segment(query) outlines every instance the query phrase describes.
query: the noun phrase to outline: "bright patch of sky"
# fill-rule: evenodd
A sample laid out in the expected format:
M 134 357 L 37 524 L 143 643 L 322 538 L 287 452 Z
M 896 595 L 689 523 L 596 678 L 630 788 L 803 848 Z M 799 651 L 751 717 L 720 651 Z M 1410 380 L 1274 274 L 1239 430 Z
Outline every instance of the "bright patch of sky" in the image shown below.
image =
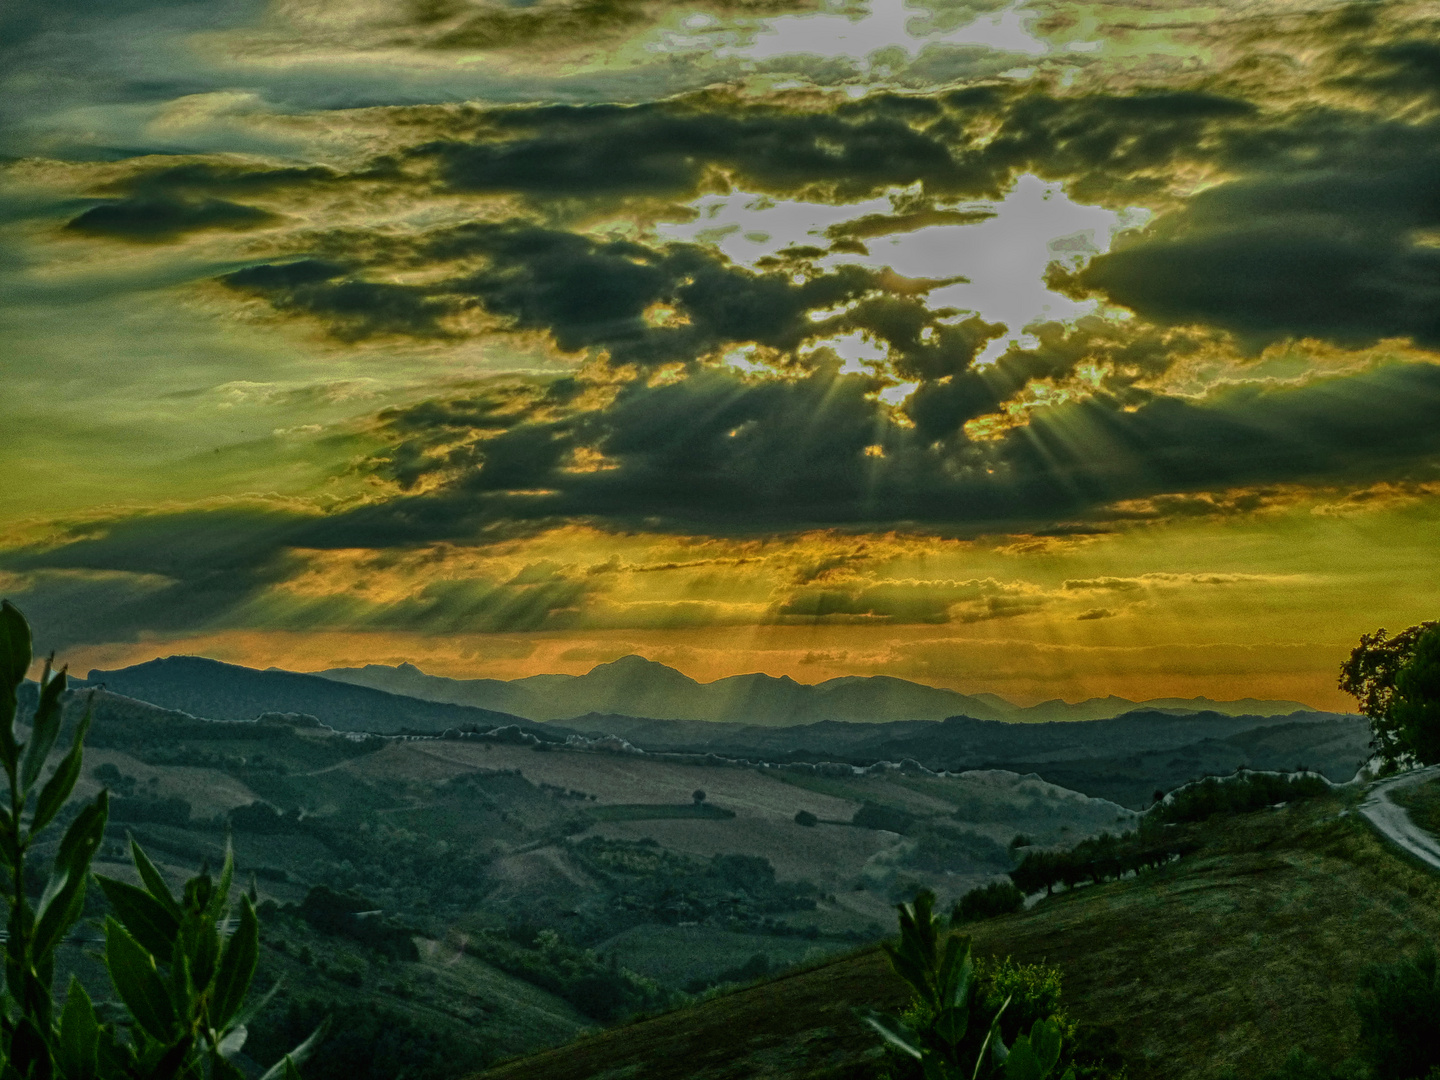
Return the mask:
M 816 260 L 823 268 L 852 263 L 878 268 L 889 267 L 904 277 L 940 279 L 962 276 L 969 280 L 939 287 L 928 294 L 931 307 L 953 307 L 1008 326 L 1009 334 L 990 345 L 982 359 L 997 356 L 1033 322 L 1073 320 L 1096 310 L 1096 301 L 1076 301 L 1047 289 L 1042 278 L 1049 263 L 1058 261 L 1073 269 L 1108 249 L 1116 232 L 1144 224 L 1149 212 L 1139 207 L 1116 211 L 1074 202 L 1056 185 L 1026 173 L 1002 200 L 967 203 L 955 209 L 989 211 L 995 216 L 975 224 L 943 225 L 867 238 L 868 255 L 836 254 Z M 865 216 L 895 213 L 889 198 L 842 206 L 775 199 L 739 192 L 703 197 L 694 204 L 699 213 L 693 222 L 658 226 L 659 238 L 713 244 L 736 263 L 753 267 L 758 260 L 793 245 L 828 247 L 827 228 Z M 872 358 L 856 342 L 836 342 L 838 353 L 855 364 Z
M 853 10 L 781 16 L 761 21 L 751 33 L 738 37 L 713 16 L 701 13 L 685 18 L 682 32 L 667 32 L 651 47 L 658 51 L 686 51 L 697 48 L 713 48 L 716 56 L 761 61 L 781 56 L 806 55 L 863 62 L 875 52 L 897 47 L 912 55 L 931 44 L 986 46 L 1000 51 L 1037 55 L 1048 52 L 1051 47 L 1028 32 L 1023 4 L 1017 2 L 995 13 L 981 14 L 968 24 L 948 30 L 926 29 L 927 14 L 901 0 L 872 0 L 869 10 L 857 16 Z M 717 32 L 725 35 L 717 41 Z

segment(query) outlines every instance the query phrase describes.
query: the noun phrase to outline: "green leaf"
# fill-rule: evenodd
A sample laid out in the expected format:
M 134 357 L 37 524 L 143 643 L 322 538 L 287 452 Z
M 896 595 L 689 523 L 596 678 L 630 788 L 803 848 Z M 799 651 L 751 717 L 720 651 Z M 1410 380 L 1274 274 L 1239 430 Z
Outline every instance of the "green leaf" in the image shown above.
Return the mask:
M 301 1080 L 300 1074 L 291 1057 L 288 1054 L 284 1059 L 285 1070 L 284 1075 L 284 1080 Z
M 262 1075 L 261 1080 L 279 1080 L 297 1075 L 296 1066 L 303 1064 L 320 1044 L 324 1038 L 329 1026 L 328 1016 L 312 1033 L 308 1038 Z
M 178 923 L 182 916 L 182 911 L 161 874 L 132 836 L 130 840 L 132 858 L 138 873 L 151 896 L 167 910 Z
M 1046 1073 L 1031 1046 L 1030 1039 L 1026 1036 L 1018 1036 L 1004 1061 L 1004 1070 L 1005 1080 L 1042 1080 Z
M 78 873 L 68 870 L 58 870 L 52 875 L 39 909 L 32 938 L 32 955 L 37 966 L 52 955 L 68 931 L 83 913 L 86 876 L 83 870 Z
M 221 1031 L 240 1009 L 253 977 L 258 957 L 259 929 L 253 907 L 247 895 L 242 900 L 238 927 L 226 944 L 216 978 L 211 1004 L 211 1025 Z
M 60 732 L 62 716 L 61 698 L 66 686 L 66 674 L 63 669 L 50 677 L 50 663 L 47 659 L 37 708 L 31 724 L 32 729 L 23 757 L 20 774 L 21 791 L 29 792 L 38 778 Z
M 83 741 L 91 723 L 91 709 L 87 706 L 86 712 L 77 728 L 71 748 L 43 787 L 39 795 L 31 828 L 35 833 L 44 828 L 56 817 L 70 795 L 80 774 L 83 755 Z
M 120 922 L 137 942 L 161 962 L 171 962 L 180 928 L 177 918 L 148 892 L 126 882 L 97 874 L 95 877 Z
M 1060 1056 L 1062 1037 L 1059 1025 L 1043 1020 L 1037 1020 L 1032 1027 L 1030 1038 L 1031 1046 L 1043 1070 L 1043 1075 L 1047 1075 L 1055 1068 Z
M 215 920 L 207 915 L 197 923 L 192 923 L 184 937 L 186 952 L 190 959 L 191 974 L 198 993 L 208 989 L 214 981 L 221 955 L 222 938 L 219 926 Z
M 863 1017 L 864 1021 L 881 1036 L 888 1045 L 917 1060 L 922 1059 L 922 1051 L 919 1045 L 911 1038 L 913 1034 L 897 1020 L 872 1011 Z
M 212 895 L 206 909 L 207 916 L 214 920 L 218 921 L 228 905 L 233 878 L 234 866 L 233 849 L 227 834 L 225 856 L 219 882 Z
M 111 1024 L 101 1025 L 97 1047 L 97 1065 L 101 1080 L 129 1080 L 137 1071 L 136 1055 L 130 1046 L 117 1038 Z
M 167 1041 L 173 1036 L 176 1019 L 174 1007 L 150 956 L 114 918 L 106 918 L 106 961 L 115 989 L 141 1029 L 157 1040 Z
M 951 1007 L 944 1008 L 936 1017 L 934 1023 L 935 1033 L 947 1043 L 953 1047 L 962 1040 L 968 1027 L 969 1015 L 968 1007 Z
M 32 640 L 29 626 L 23 615 L 8 601 L 0 601 L 0 686 L 10 687 L 12 693 L 24 679 L 32 661 Z
M 85 881 L 89 866 L 103 838 L 108 812 L 108 794 L 102 790 L 93 803 L 84 807 L 65 833 L 56 856 L 54 868 L 38 907 L 32 940 L 32 950 L 37 962 L 52 952 L 72 924 L 78 919 L 83 908 Z M 12 941 L 16 930 L 11 927 Z
M 55 867 L 64 868 L 74 874 L 85 874 L 103 839 L 104 831 L 108 818 L 108 792 L 102 789 L 97 795 L 93 803 L 86 805 L 71 823 L 61 841 L 55 860 Z
M 217 1048 L 221 1057 L 227 1059 L 231 1058 L 242 1049 L 248 1036 L 248 1029 L 243 1026 L 237 1026 L 230 1029 L 220 1041 Z
M 0 762 L 7 774 L 13 777 L 18 764 L 19 750 L 14 731 L 14 722 L 17 705 L 17 690 L 29 668 L 32 658 L 32 644 L 28 623 L 16 608 L 7 601 L 0 601 Z
M 65 1080 L 92 1080 L 98 1073 L 97 1055 L 100 1031 L 92 1003 L 76 977 L 72 976 L 60 1022 L 56 1058 Z
M 190 975 L 190 967 L 187 956 L 183 948 L 177 948 L 169 967 L 169 987 L 170 999 L 176 1006 L 178 1015 L 183 1024 L 189 1025 L 198 1018 L 200 1002 Z

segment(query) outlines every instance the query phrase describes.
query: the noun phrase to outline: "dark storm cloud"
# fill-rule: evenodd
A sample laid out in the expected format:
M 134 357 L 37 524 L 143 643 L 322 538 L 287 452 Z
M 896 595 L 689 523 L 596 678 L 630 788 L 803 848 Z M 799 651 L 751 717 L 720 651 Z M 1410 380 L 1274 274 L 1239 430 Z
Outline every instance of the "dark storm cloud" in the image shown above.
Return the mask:
M 258 265 L 222 276 L 219 280 L 237 292 L 261 297 L 278 311 L 320 318 L 331 335 L 343 341 L 354 341 L 381 335 L 397 334 L 422 338 L 437 338 L 449 336 L 440 323 L 444 316 L 457 310 L 460 306 L 454 297 L 435 296 L 426 287 L 367 281 L 353 276 L 346 265 L 318 259 L 305 259 L 287 263 Z
M 211 229 L 246 230 L 276 223 L 282 219 L 274 213 L 224 197 L 270 195 L 284 190 L 326 183 L 337 178 L 333 170 L 321 167 L 268 167 L 196 161 L 175 165 L 149 165 L 105 186 L 104 191 L 125 197 L 105 200 L 76 216 L 64 226 L 71 231 L 137 242 L 165 242 L 177 240 L 190 233 Z
M 20 584 L 8 586 L 6 595 L 30 615 L 41 648 L 58 650 L 77 644 L 247 626 L 303 630 L 333 621 L 374 628 L 482 632 L 558 629 L 571 624 L 586 588 L 557 574 L 530 573 L 510 581 L 442 580 L 423 585 L 401 600 L 376 603 L 343 596 L 306 597 L 273 590 L 306 568 L 305 558 L 294 549 L 335 546 L 333 526 L 344 528 L 343 520 L 263 510 L 220 510 L 151 515 L 98 523 L 40 548 L 13 550 L 0 556 L 0 564 L 20 576 Z
M 397 409 L 387 417 L 398 447 L 382 470 L 403 468 L 411 485 L 424 476 L 445 479 L 439 489 L 362 512 L 374 528 L 395 539 L 409 528 L 455 536 L 487 519 L 585 516 L 622 523 L 746 532 L 830 524 L 917 522 L 968 529 L 1033 530 L 1073 519 L 1107 520 L 1109 504 L 1161 494 L 1277 482 L 1366 482 L 1378 477 L 1433 472 L 1440 452 L 1440 367 L 1413 364 L 1290 389 L 1247 387 L 1206 404 L 1159 396 L 1137 406 L 1106 397 L 1033 412 L 1029 423 L 994 441 L 972 442 L 958 432 L 939 442 L 923 427 L 896 424 L 873 398 L 874 380 L 823 369 L 798 379 L 756 381 L 714 370 L 663 386 L 630 383 L 607 408 L 475 431 L 462 417 L 453 427 Z M 569 464 L 582 447 L 604 466 L 582 472 Z M 538 401 L 534 415 L 552 417 L 557 403 Z M 465 407 L 495 412 L 474 400 Z
M 1207 323 L 1259 344 L 1287 337 L 1315 337 L 1358 346 L 1383 338 L 1407 337 L 1428 348 L 1440 343 L 1440 249 L 1435 246 L 1440 217 L 1440 125 L 1421 128 L 1396 123 L 1354 132 L 1336 131 L 1323 155 L 1269 165 L 1255 175 L 1211 188 L 1159 219 L 1151 228 L 1095 260 L 1071 280 L 1076 286 L 1097 291 L 1154 321 Z
M 577 383 L 497 382 L 488 392 L 388 411 L 383 418 L 395 449 L 372 467 L 410 484 L 412 493 L 326 515 L 221 511 L 178 513 L 116 521 L 0 557 L 0 566 L 26 583 L 11 595 L 34 611 L 48 646 L 232 626 L 366 625 L 378 628 L 547 629 L 583 623 L 586 588 L 561 574 L 534 572 L 503 581 L 439 581 L 419 588 L 403 603 L 382 605 L 335 593 L 310 599 L 281 587 L 309 567 L 307 550 L 405 549 L 448 541 L 479 545 L 576 519 L 620 529 L 684 529 L 760 535 L 818 526 L 868 527 L 912 524 L 960 533 L 1049 531 L 1134 517 L 1114 503 L 1245 485 L 1313 483 L 1363 485 L 1378 479 L 1432 479 L 1440 468 L 1440 366 L 1398 365 L 1294 388 L 1242 387 L 1206 403 L 1160 396 L 1129 408 L 1106 396 L 1034 412 L 1028 424 L 991 441 L 932 441 L 920 427 L 897 424 L 873 396 L 876 380 L 823 367 L 798 378 L 758 380 L 710 369 L 669 384 L 627 383 L 607 407 L 581 407 Z M 816 585 L 793 594 L 774 615 L 782 620 L 980 621 L 1036 611 L 1043 599 L 969 582 L 920 588 Z
M 886 95 L 861 103 L 830 104 L 822 111 L 800 111 L 775 105 L 738 103 L 696 95 L 682 101 L 631 106 L 605 105 L 531 107 L 487 112 L 471 137 L 436 140 L 411 150 L 412 157 L 433 159 L 450 190 L 476 192 L 520 192 L 539 199 L 632 196 L 690 198 L 717 169 L 732 172 L 742 187 L 773 193 L 812 192 L 847 201 L 920 180 L 948 187 L 965 180 L 965 171 L 951 155 L 942 132 L 926 133 L 919 125 L 943 117 L 939 104 L 927 98 Z M 971 184 L 995 189 L 995 178 L 970 177 Z
M 255 228 L 279 220 L 276 216 L 260 209 L 220 199 L 190 200 L 140 197 L 108 201 L 90 208 L 67 223 L 66 229 L 92 235 L 107 236 L 138 242 L 161 242 L 175 240 L 190 232 L 211 229 L 241 230 Z
M 726 177 L 745 190 L 852 202 L 919 182 L 930 199 L 998 197 L 1020 171 L 1031 170 L 1070 181 L 1092 196 L 1133 198 L 1163 190 L 1175 165 L 1195 159 L 1214 133 L 1257 112 L 1249 102 L 1211 94 L 1167 91 L 1060 96 L 1043 89 L 993 86 L 930 96 L 877 93 L 860 100 L 743 102 L 718 94 L 695 94 L 679 100 L 637 105 L 563 105 L 477 111 L 443 120 L 453 131 L 409 151 L 406 157 L 434 161 L 447 188 L 467 192 L 519 192 L 540 200 L 632 197 L 689 198 Z
M 733 265 L 712 249 L 683 243 L 658 248 L 627 241 L 608 241 L 520 222 L 465 225 L 421 238 L 409 257 L 424 265 L 484 257 L 484 267 L 419 286 L 367 281 L 364 269 L 320 259 L 259 265 L 220 278 L 227 287 L 262 297 L 278 310 L 318 317 L 335 336 L 350 340 L 385 333 L 440 336 L 444 315 L 480 307 L 509 330 L 548 332 L 562 351 L 606 350 L 612 364 L 649 366 L 691 361 L 732 342 L 753 342 L 788 353 L 829 326 L 807 318 L 809 312 L 826 310 L 885 290 L 893 276 L 849 265 L 796 282 L 787 272 L 756 273 Z M 646 311 L 657 303 L 672 307 L 677 318 L 660 325 L 646 320 Z

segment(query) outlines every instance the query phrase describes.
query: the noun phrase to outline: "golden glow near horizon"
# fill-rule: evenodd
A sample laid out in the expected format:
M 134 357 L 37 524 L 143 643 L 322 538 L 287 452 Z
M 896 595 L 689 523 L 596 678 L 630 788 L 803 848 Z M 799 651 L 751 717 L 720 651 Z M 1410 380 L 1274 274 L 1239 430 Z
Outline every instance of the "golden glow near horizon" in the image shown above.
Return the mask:
M 514 5 L 465 0 L 415 20 L 384 5 L 308 0 L 199 12 L 153 3 L 72 20 L 27 0 L 0 27 L 0 476 L 0 589 L 79 670 L 186 652 L 299 670 L 404 660 L 441 675 L 503 677 L 588 668 L 634 651 L 706 680 L 754 670 L 801 680 L 881 673 L 1029 702 L 1056 697 L 1267 696 L 1344 709 L 1335 671 L 1361 632 L 1434 618 L 1440 610 L 1440 333 L 1433 318 L 1435 209 L 1427 199 L 1440 99 L 1409 47 L 1440 30 L 1425 4 L 1155 7 L 1126 1 L 862 0 Z

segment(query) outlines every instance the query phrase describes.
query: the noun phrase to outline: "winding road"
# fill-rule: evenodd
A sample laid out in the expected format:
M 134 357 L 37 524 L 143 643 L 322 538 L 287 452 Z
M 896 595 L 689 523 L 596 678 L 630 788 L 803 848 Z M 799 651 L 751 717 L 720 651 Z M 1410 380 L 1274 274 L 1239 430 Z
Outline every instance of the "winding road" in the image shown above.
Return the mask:
M 1440 765 L 1435 765 L 1376 782 L 1372 785 L 1358 810 L 1380 834 L 1433 868 L 1440 871 L 1440 840 L 1416 826 L 1411 820 L 1405 809 L 1392 801 L 1389 796 L 1394 790 L 1440 777 Z

